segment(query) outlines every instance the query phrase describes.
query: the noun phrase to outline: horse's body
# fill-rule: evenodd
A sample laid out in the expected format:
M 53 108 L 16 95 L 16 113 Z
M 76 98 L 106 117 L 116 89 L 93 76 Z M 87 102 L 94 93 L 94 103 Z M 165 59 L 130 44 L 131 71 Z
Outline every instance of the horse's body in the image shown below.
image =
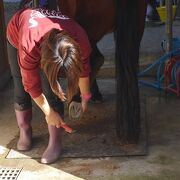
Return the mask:
M 115 1 L 113 0 L 72 0 L 60 0 L 59 5 L 60 10 L 65 14 L 77 20 L 86 31 L 92 44 L 95 44 L 106 34 L 113 31 L 115 27 L 115 15 L 116 17 L 115 10 Z M 96 8 L 99 7 L 101 8 Z M 107 11 L 108 8 L 108 13 Z
M 103 57 L 97 49 L 96 43 L 106 34 L 111 32 L 115 32 L 116 52 L 116 68 L 117 90 L 117 102 L 116 100 L 117 108 L 117 117 L 116 124 L 117 134 L 120 139 L 121 143 L 126 143 L 137 142 L 139 136 L 140 124 L 140 114 L 139 95 L 137 75 L 138 67 L 139 49 L 140 43 L 144 29 L 144 25 L 146 12 L 146 0 L 58 0 L 56 5 L 56 0 L 49 0 L 48 5 L 49 8 L 56 8 L 57 4 L 61 12 L 76 20 L 85 30 L 87 33 L 92 46 L 95 50 L 95 54 L 94 58 L 98 59 Z

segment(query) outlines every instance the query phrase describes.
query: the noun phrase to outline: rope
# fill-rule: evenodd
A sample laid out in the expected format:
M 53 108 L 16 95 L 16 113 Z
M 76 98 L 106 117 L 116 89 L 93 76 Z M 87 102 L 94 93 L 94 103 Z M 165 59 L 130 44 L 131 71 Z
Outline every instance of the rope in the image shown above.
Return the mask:
M 180 56 L 174 56 L 170 58 L 165 65 L 164 71 L 165 81 L 165 90 L 168 90 L 177 94 L 178 97 L 180 94 L 180 87 L 179 89 L 180 83 Z
M 174 39 L 173 37 L 173 50 L 170 52 L 166 53 L 158 59 L 153 63 L 148 66 L 147 68 L 142 71 L 138 73 L 138 77 L 142 77 L 148 74 L 148 72 L 156 68 L 156 76 L 155 80 L 149 80 L 151 81 L 145 80 L 139 80 L 139 84 L 155 88 L 159 90 L 161 90 L 170 91 L 174 93 L 178 96 L 180 96 L 180 39 L 179 37 L 175 37 Z M 166 40 L 165 40 L 161 42 L 161 46 L 163 51 L 166 52 Z

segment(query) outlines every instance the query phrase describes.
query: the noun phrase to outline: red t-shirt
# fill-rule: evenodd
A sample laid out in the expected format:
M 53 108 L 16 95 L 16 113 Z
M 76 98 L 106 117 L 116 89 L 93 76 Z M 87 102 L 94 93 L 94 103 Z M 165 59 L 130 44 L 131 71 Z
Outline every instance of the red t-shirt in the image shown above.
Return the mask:
M 90 72 L 89 58 L 91 51 L 90 43 L 87 36 L 84 30 L 80 26 L 80 25 L 73 20 L 61 14 L 61 12 L 53 11 L 48 10 L 39 8 L 37 9 L 28 9 L 30 8 L 24 10 L 18 11 L 12 18 L 9 22 L 7 28 L 7 38 L 14 47 L 18 49 L 20 70 L 21 70 L 22 79 L 25 90 L 30 94 L 32 98 L 38 97 L 42 92 L 40 76 L 39 72 L 40 62 L 40 45 L 43 40 L 44 35 L 52 29 L 55 28 L 60 30 L 64 30 L 70 34 L 80 46 L 82 53 L 83 67 L 83 71 L 80 77 L 87 77 Z

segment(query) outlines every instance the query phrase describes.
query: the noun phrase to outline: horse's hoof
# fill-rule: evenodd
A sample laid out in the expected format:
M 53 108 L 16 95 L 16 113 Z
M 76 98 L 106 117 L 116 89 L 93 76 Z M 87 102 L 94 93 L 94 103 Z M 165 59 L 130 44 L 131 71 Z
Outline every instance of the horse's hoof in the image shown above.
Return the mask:
M 83 112 L 82 106 L 80 102 L 78 102 L 72 101 L 69 106 L 69 118 L 72 120 L 80 120 L 82 118 Z

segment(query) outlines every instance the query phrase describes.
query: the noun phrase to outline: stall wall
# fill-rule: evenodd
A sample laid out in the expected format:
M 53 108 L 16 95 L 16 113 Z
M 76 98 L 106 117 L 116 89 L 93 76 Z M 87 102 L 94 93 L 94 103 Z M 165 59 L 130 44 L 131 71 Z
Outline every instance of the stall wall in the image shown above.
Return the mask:
M 5 26 L 4 11 L 3 0 L 0 0 L 0 89 L 4 88 L 5 84 L 6 85 L 10 78 L 11 77 L 10 72 L 9 66 L 8 63 L 7 46 L 6 43 Z

